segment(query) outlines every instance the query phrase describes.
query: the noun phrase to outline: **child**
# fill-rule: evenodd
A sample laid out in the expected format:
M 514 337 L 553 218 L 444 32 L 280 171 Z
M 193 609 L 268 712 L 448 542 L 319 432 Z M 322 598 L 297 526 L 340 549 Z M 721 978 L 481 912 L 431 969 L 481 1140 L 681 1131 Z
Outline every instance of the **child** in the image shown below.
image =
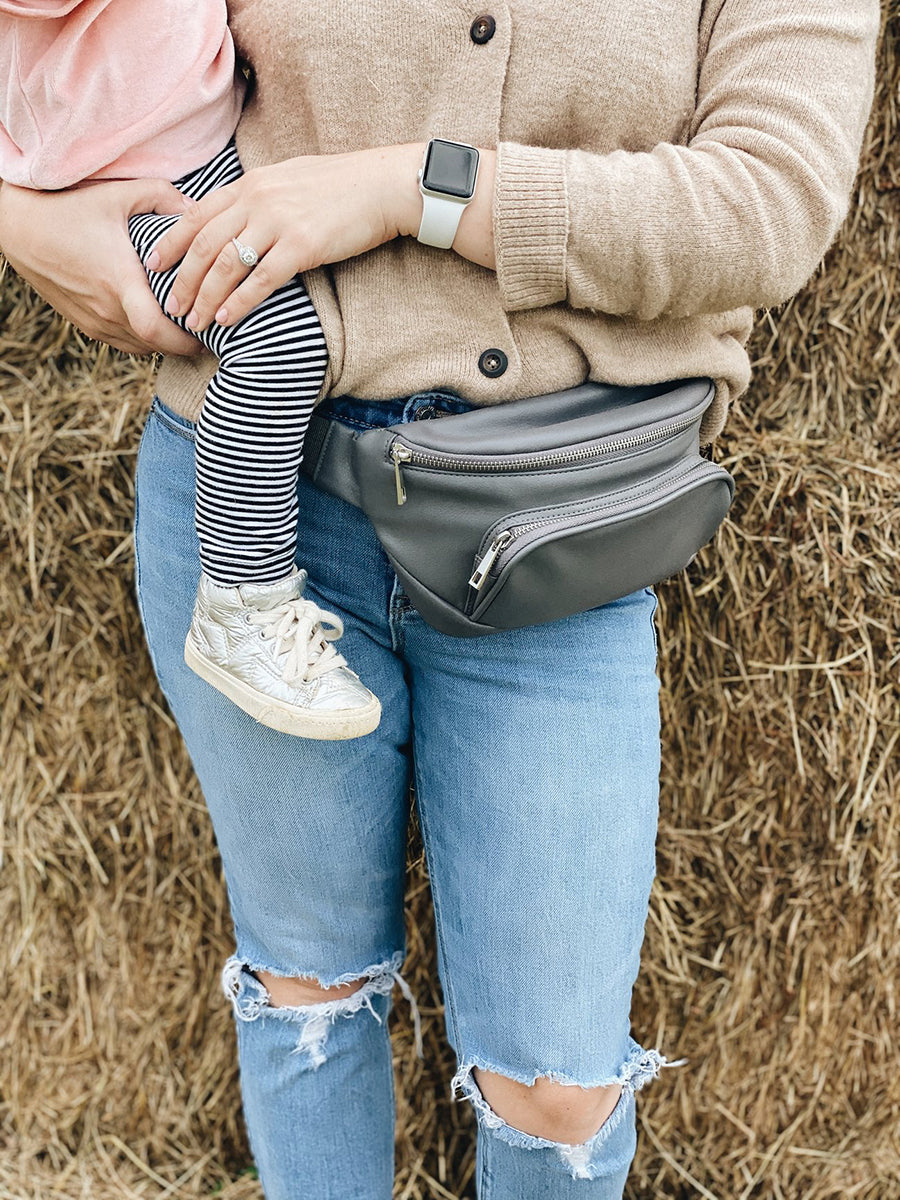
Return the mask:
M 297 476 L 308 419 L 327 366 L 327 350 L 317 315 L 298 275 L 231 328 L 213 324 L 197 336 L 220 360 L 207 392 L 196 432 L 196 522 L 202 571 L 184 657 L 193 670 L 265 726 L 301 736 L 324 739 L 352 738 L 371 732 L 380 720 L 380 704 L 332 645 L 344 633 L 340 619 L 302 596 L 307 574 L 294 565 L 297 536 Z M 0 179 L 37 190 L 65 188 L 87 179 L 170 178 L 184 195 L 196 200 L 243 174 L 233 139 L 245 92 L 221 0 L 0 0 L 0 74 L 9 82 L 0 92 Z M 129 219 L 129 233 L 143 263 L 177 217 L 142 214 Z M 176 273 L 147 272 L 154 293 L 164 310 Z M 257 260 L 256 251 L 235 240 L 234 252 L 249 270 Z

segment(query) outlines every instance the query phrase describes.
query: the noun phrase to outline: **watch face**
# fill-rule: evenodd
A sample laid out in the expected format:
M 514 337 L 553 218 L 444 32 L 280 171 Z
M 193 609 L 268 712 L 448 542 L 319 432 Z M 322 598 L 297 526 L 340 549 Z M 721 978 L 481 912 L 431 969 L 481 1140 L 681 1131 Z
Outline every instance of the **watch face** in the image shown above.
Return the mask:
M 438 139 L 432 139 L 429 145 L 423 173 L 422 183 L 425 188 L 451 196 L 468 199 L 473 196 L 478 158 L 478 149 Z

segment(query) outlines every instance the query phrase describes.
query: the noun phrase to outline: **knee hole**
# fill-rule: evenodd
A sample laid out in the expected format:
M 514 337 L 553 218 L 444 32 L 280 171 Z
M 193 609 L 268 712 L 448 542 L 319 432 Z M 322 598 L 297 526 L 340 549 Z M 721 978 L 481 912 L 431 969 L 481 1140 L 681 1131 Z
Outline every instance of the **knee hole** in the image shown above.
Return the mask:
M 269 972 L 260 970 L 252 973 L 266 989 L 273 1007 L 290 1007 L 316 1004 L 341 999 L 351 995 L 364 986 L 365 979 L 357 980 L 331 988 L 324 988 L 313 979 L 308 977 L 280 977 Z
M 579 1145 L 595 1136 L 616 1107 L 623 1089 L 620 1084 L 588 1089 L 539 1078 L 530 1086 L 495 1073 L 475 1068 L 475 1077 L 484 1098 L 496 1114 L 511 1127 L 530 1135 L 566 1144 Z

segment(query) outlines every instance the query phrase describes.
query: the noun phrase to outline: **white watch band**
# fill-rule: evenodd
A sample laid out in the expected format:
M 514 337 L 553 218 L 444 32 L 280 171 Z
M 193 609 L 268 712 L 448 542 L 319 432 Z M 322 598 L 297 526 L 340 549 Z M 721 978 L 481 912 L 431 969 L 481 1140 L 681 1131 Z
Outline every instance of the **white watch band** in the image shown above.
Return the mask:
M 451 248 L 463 213 L 468 201 L 445 196 L 435 196 L 422 192 L 423 206 L 422 219 L 416 239 L 422 243 L 444 249 Z

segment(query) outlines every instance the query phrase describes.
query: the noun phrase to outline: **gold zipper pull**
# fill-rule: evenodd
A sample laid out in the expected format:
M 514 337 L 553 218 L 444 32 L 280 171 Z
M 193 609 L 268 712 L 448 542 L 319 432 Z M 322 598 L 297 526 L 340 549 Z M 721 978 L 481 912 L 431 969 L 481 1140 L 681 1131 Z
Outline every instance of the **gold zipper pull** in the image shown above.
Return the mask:
M 479 592 L 483 586 L 488 574 L 496 559 L 509 544 L 512 539 L 512 533 L 508 530 L 503 530 L 495 536 L 488 549 L 478 563 L 469 581 L 469 586 Z
M 401 465 L 410 461 L 412 457 L 412 453 L 409 448 L 399 442 L 395 442 L 391 449 L 391 456 L 394 466 L 397 500 L 398 507 L 406 503 L 407 496 L 401 473 Z

